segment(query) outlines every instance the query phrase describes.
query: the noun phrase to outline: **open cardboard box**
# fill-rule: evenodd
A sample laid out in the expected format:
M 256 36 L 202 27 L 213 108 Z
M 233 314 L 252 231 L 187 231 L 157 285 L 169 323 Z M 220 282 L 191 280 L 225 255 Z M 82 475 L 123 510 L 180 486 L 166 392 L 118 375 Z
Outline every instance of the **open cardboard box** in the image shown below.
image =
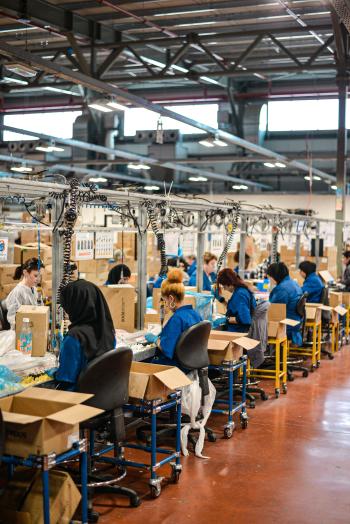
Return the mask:
M 322 318 L 322 311 L 328 311 L 332 313 L 333 309 L 331 306 L 327 306 L 319 303 L 306 303 L 305 308 L 306 317 L 306 321 L 308 321 L 321 322 Z
M 350 306 L 350 292 L 342 292 L 342 304 L 345 306 Z
M 334 281 L 335 280 L 332 274 L 327 270 L 321 270 L 320 272 L 319 270 L 319 275 L 326 284 L 327 284 Z
M 243 354 L 244 349 L 248 351 L 256 347 L 260 342 L 246 337 L 246 333 L 229 332 L 211 331 L 208 343 L 208 351 L 210 364 L 219 365 L 226 361 L 237 361 Z
M 177 389 L 191 384 L 191 382 L 183 372 L 177 367 L 154 364 L 142 362 L 138 362 L 132 361 L 129 382 L 129 394 L 130 398 L 137 399 L 153 400 L 157 399 L 166 400 L 170 393 Z
M 335 307 L 343 304 L 343 292 L 339 292 L 331 291 L 329 293 L 329 304 L 331 307 Z
M 22 457 L 26 457 L 32 454 L 37 455 L 48 454 L 52 452 L 61 453 L 71 448 L 72 444 L 79 439 L 79 423 L 96 416 L 103 412 L 102 410 L 81 404 L 94 395 L 88 394 L 76 393 L 50 389 L 32 387 L 18 394 L 0 399 L 0 407 L 5 424 L 5 453 Z
M 271 303 L 268 310 L 268 337 L 281 340 L 287 337 L 286 327 L 289 326 L 294 327 L 301 323 L 298 321 L 286 318 L 286 305 L 284 304 Z
M 41 357 L 45 355 L 48 346 L 49 328 L 49 316 L 50 310 L 48 306 L 21 305 L 16 314 L 16 347 L 18 347 L 20 334 L 21 332 L 24 318 L 28 318 L 30 321 L 32 332 L 32 348 L 31 357 Z
M 117 329 L 123 329 L 129 332 L 135 331 L 135 306 L 136 296 L 135 287 L 126 284 L 122 285 L 99 286 L 108 304 L 111 314 L 114 326 Z

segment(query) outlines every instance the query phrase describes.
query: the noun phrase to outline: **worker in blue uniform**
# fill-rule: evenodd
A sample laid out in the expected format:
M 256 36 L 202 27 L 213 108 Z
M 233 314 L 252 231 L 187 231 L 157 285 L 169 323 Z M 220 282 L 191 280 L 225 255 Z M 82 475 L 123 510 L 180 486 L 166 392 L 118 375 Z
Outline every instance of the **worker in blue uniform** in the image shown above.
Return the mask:
M 310 261 L 304 261 L 299 264 L 299 268 L 301 276 L 305 279 L 302 287 L 302 291 L 308 293 L 307 302 L 314 303 L 321 303 L 323 291 L 325 287 L 321 279 L 316 272 L 316 264 Z
M 252 317 L 257 304 L 253 292 L 245 282 L 230 268 L 224 268 L 219 273 L 217 279 L 217 290 L 224 289 L 232 293 L 230 298 L 227 303 L 226 322 L 227 331 L 244 333 L 248 332 L 252 322 Z M 225 302 L 220 299 L 219 299 L 220 302 Z
M 152 361 L 153 363 L 181 367 L 175 356 L 175 351 L 177 343 L 182 333 L 194 325 L 202 321 L 201 316 L 193 309 L 191 305 L 184 305 L 185 289 L 183 282 L 183 273 L 181 269 L 171 269 L 168 274 L 167 279 L 163 281 L 161 288 L 161 296 L 166 310 L 171 311 L 172 315 L 164 326 L 159 336 L 150 333 L 146 333 L 145 338 L 150 343 L 156 343 L 157 347 L 156 355 Z
M 195 255 L 190 255 L 186 257 L 185 258 L 185 259 L 187 263 L 187 274 L 188 274 L 190 278 L 195 271 L 196 271 L 197 267 L 197 263 Z
M 161 275 L 163 276 L 158 276 L 158 277 L 155 281 L 152 289 L 161 288 L 162 282 L 166 279 L 166 275 Z M 171 268 L 177 267 L 178 263 L 178 261 L 177 257 L 169 258 L 167 262 L 168 270 Z
M 270 293 L 269 299 L 271 303 L 286 304 L 286 310 L 287 318 L 301 322 L 302 318 L 297 312 L 297 304 L 303 293 L 301 288 L 295 281 L 290 278 L 287 266 L 282 262 L 270 264 L 267 270 L 267 274 L 275 285 L 275 286 Z M 294 346 L 302 346 L 301 323 L 296 326 L 287 326 L 287 335 Z
M 203 291 L 207 291 L 211 292 L 212 288 L 216 278 L 216 271 L 217 257 L 213 253 L 205 252 L 203 259 Z M 191 274 L 189 282 L 189 286 L 197 286 L 197 269 Z

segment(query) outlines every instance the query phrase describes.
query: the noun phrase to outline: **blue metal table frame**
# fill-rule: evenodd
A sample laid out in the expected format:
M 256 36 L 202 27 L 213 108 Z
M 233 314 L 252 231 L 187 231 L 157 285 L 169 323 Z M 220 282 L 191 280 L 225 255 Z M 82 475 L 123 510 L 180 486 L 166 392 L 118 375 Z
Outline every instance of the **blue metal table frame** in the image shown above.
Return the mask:
M 50 509 L 49 486 L 49 470 L 75 457 L 80 456 L 80 462 L 81 485 L 82 505 L 82 524 L 88 524 L 88 500 L 87 477 L 87 443 L 86 439 L 82 439 L 73 444 L 71 449 L 58 455 L 54 453 L 47 455 L 35 455 L 25 458 L 9 455 L 4 455 L 0 457 L 0 461 L 8 465 L 8 475 L 10 479 L 13 474 L 15 466 L 24 466 L 30 468 L 37 468 L 41 470 L 43 493 L 43 502 L 44 524 L 50 524 Z
M 133 415 L 151 418 L 151 442 L 150 446 L 130 443 L 124 443 L 117 450 L 113 444 L 104 447 L 96 453 L 93 448 L 93 442 L 90 442 L 90 453 L 93 460 L 104 462 L 127 467 L 127 466 L 145 469 L 150 471 L 150 478 L 149 483 L 152 497 L 155 498 L 159 496 L 161 492 L 161 487 L 162 477 L 157 476 L 157 470 L 164 465 L 169 463 L 172 468 L 172 481 L 177 482 L 179 478 L 182 468 L 180 461 L 181 447 L 181 391 L 177 391 L 169 395 L 166 401 L 158 399 L 152 400 L 140 400 L 138 404 L 125 404 L 124 411 L 133 413 Z M 157 447 L 157 415 L 167 411 L 176 407 L 176 440 L 175 451 L 168 449 Z M 124 448 L 140 450 L 150 454 L 150 463 L 135 462 L 124 458 Z M 114 451 L 115 457 L 108 457 L 104 456 L 110 451 Z M 165 458 L 157 462 L 157 454 L 166 455 Z
M 246 396 L 247 374 L 247 356 L 243 355 L 239 361 L 225 361 L 218 365 L 209 364 L 209 369 L 218 370 L 228 375 L 228 398 L 226 399 L 216 398 L 214 404 L 215 405 L 227 406 L 227 408 L 213 408 L 211 413 L 223 414 L 228 416 L 227 424 L 224 427 L 224 435 L 227 439 L 232 437 L 235 425 L 233 419 L 234 414 L 240 411 L 240 420 L 242 428 L 246 430 L 248 423 L 248 417 L 246 411 Z M 242 401 L 238 402 L 234 401 L 234 375 L 238 370 L 242 370 L 242 383 L 241 387 L 242 391 Z

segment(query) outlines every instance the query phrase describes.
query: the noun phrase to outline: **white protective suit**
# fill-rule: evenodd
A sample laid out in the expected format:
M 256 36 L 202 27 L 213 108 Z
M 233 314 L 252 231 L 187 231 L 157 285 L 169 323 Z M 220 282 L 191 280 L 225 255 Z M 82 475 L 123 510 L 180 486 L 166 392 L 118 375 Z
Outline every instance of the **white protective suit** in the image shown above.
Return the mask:
M 21 305 L 38 305 L 38 296 L 36 288 L 31 288 L 20 282 L 9 294 L 5 301 L 8 312 L 7 313 L 7 319 L 11 326 L 11 329 L 15 329 L 15 324 L 16 314 L 18 310 Z

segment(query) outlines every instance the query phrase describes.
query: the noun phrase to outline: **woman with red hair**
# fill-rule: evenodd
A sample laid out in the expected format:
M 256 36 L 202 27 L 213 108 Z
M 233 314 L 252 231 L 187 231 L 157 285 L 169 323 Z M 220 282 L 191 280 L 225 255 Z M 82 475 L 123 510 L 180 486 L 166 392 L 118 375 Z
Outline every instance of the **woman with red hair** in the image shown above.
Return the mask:
M 230 268 L 225 268 L 220 271 L 217 278 L 217 286 L 220 293 L 220 287 L 232 293 L 232 295 L 227 304 L 227 310 L 226 315 L 227 321 L 226 325 L 228 331 L 235 332 L 240 332 L 244 333 L 249 331 L 250 326 L 252 322 L 252 316 L 256 306 L 256 301 L 253 293 L 245 282 Z

